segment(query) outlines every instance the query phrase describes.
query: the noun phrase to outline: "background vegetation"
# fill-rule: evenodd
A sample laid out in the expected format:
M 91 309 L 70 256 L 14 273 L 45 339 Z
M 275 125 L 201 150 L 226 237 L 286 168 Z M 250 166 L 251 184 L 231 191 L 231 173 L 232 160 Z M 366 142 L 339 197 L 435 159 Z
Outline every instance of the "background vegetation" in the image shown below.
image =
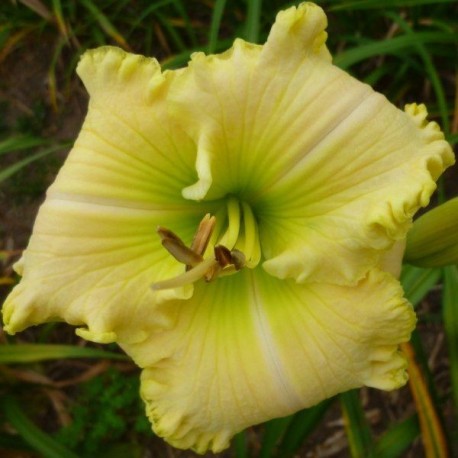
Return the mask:
M 27 243 L 36 210 L 78 132 L 86 110 L 87 97 L 74 72 L 79 55 L 86 49 L 110 43 L 138 53 L 156 56 L 167 69 L 184 65 L 192 51 L 218 52 L 228 48 L 235 37 L 263 43 L 278 11 L 295 3 L 276 0 L 3 0 L 0 4 L 0 281 L 3 296 L 17 280 L 10 266 Z M 403 348 L 410 360 L 410 386 L 391 394 L 368 389 L 349 392 L 289 417 L 277 419 L 237 435 L 230 450 L 219 456 L 268 458 L 345 456 L 362 457 L 457 456 L 458 358 L 458 267 L 422 268 L 405 265 L 402 279 L 407 295 L 416 307 L 420 322 L 411 342 Z M 193 457 L 194 453 L 174 450 L 152 434 L 138 397 L 138 370 L 115 347 L 102 349 L 79 340 L 68 326 L 51 324 L 12 337 L 0 334 L 0 457 Z M 329 44 L 336 64 L 375 87 L 399 107 L 410 101 L 425 101 L 432 118 L 438 121 L 452 145 L 458 141 L 457 4 L 452 0 L 319 0 L 329 18 Z M 441 180 L 436 204 L 458 195 L 456 166 Z

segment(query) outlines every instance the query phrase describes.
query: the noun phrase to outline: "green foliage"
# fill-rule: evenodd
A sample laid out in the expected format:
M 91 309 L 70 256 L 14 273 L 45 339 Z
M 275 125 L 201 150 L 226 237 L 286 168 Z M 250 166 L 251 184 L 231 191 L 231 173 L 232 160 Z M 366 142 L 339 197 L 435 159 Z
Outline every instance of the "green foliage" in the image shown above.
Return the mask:
M 67 345 L 30 344 L 14 344 L 12 345 L 4 345 L 0 346 L 0 364 L 25 364 L 38 361 L 71 358 L 106 358 L 122 360 L 128 358 L 118 353 L 114 353 L 89 347 L 82 347 Z
M 78 458 L 75 454 L 67 448 L 67 445 L 61 444 L 42 431 L 29 419 L 15 399 L 11 395 L 1 399 L 5 414 L 10 423 L 18 432 L 25 442 L 29 444 L 34 450 L 39 451 L 42 456 L 46 458 Z
M 149 433 L 151 429 L 148 421 L 145 417 L 143 404 L 139 397 L 139 380 L 137 374 L 127 375 L 113 369 L 111 369 L 101 375 L 79 386 L 75 402 L 71 409 L 72 423 L 67 427 L 61 429 L 56 436 L 57 441 L 64 444 L 72 450 L 77 451 L 80 457 L 87 457 L 98 456 L 106 450 L 107 445 L 122 439 L 127 435 L 132 442 L 138 441 L 141 435 Z
M 347 435 L 352 458 L 370 458 L 374 457 L 374 444 L 371 429 L 365 415 L 364 410 L 359 398 L 358 390 L 353 390 L 348 392 L 344 393 L 339 396 L 342 407 L 342 411 L 345 421 Z

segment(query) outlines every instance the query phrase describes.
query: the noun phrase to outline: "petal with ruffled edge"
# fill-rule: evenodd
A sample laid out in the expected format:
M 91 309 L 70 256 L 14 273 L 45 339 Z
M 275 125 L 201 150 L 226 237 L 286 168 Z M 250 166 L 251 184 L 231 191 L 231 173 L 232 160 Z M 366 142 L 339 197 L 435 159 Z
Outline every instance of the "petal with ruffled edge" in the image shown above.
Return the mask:
M 365 274 L 366 269 L 381 262 L 381 257 L 398 241 L 402 240 L 411 226 L 413 216 L 419 208 L 428 205 L 430 197 L 436 188 L 435 181 L 446 168 L 454 163 L 452 151 L 436 123 L 426 123 L 426 107 L 413 105 L 406 107 L 408 115 L 398 110 L 377 93 L 373 93 L 349 116 L 338 125 L 289 172 L 277 180 L 262 208 L 261 220 L 268 222 L 264 225 L 260 222 L 261 234 L 265 256 L 270 259 L 263 265 L 268 272 L 281 278 L 294 277 L 301 282 L 307 278 L 320 281 L 353 282 Z M 410 116 L 412 112 L 419 113 L 424 123 L 419 123 Z
M 17 267 L 23 279 L 8 298 L 3 310 L 7 332 L 17 332 L 30 325 L 53 320 L 63 320 L 73 325 L 84 326 L 78 332 L 87 339 L 104 342 L 116 340 L 141 340 L 156 318 L 151 309 L 160 296 L 150 290 L 151 282 L 181 273 L 184 267 L 175 261 L 162 247 L 155 230 L 160 224 L 178 232 L 188 242 L 204 212 L 198 203 L 186 201 L 181 194 L 181 189 L 196 179 L 194 164 L 196 155 L 195 144 L 167 116 L 164 100 L 168 87 L 155 60 L 129 54 L 115 48 L 101 48 L 86 53 L 79 64 L 78 71 L 90 94 L 89 112 L 75 145 L 55 182 L 48 191 L 46 201 L 40 209 L 29 245 Z M 189 297 L 192 287 L 163 292 L 161 297 Z
M 379 262 L 381 252 L 403 237 L 410 226 L 412 216 L 419 207 L 427 204 L 438 177 L 446 167 L 453 163 L 453 155 L 437 125 L 425 122 L 426 112 L 423 106 L 409 105 L 406 114 L 389 103 L 386 98 L 331 64 L 325 41 L 326 17 L 320 7 L 308 3 L 279 13 L 266 44 L 262 47 L 237 40 L 230 50 L 220 55 L 208 56 L 197 52 L 188 67 L 175 75 L 170 94 L 173 111 L 198 146 L 196 166 L 200 180 L 183 191 L 188 199 L 210 199 L 232 194 L 249 203 L 258 219 L 265 267 L 270 274 L 283 278 L 293 277 L 299 281 L 332 281 L 341 284 L 355 283 Z
M 122 346 L 143 370 L 141 391 L 156 433 L 176 447 L 193 449 L 200 453 L 210 450 L 217 452 L 228 446 L 229 439 L 245 427 L 294 412 L 340 392 L 363 385 L 392 390 L 406 382 L 405 362 L 397 347 L 399 343 L 408 340 L 415 321 L 413 309 L 403 297 L 399 283 L 389 274 L 376 270 L 354 287 L 348 287 L 314 284 L 302 285 L 290 280 L 273 279 L 261 269 L 247 270 L 207 285 L 203 282 L 196 284 L 193 298 L 184 302 L 171 301 L 160 305 L 157 313 L 163 313 L 173 325 L 167 330 L 154 331 L 144 342 Z

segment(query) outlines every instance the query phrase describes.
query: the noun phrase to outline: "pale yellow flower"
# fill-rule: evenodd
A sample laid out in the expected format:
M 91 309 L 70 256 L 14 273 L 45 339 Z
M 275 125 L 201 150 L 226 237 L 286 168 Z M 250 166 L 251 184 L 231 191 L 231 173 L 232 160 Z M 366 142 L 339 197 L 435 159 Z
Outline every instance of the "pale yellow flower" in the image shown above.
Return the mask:
M 219 55 L 194 54 L 187 68 L 162 73 L 157 61 L 108 47 L 86 52 L 77 69 L 90 94 L 88 115 L 74 147 L 39 212 L 30 243 L 16 269 L 23 277 L 4 305 L 5 329 L 12 334 L 37 323 L 61 320 L 76 326 L 78 335 L 98 343 L 118 342 L 143 370 L 141 393 L 155 432 L 177 447 L 219 451 L 227 447 L 231 437 L 245 427 L 297 411 L 342 391 L 365 385 L 389 390 L 406 383 L 405 362 L 397 346 L 408 340 L 416 319 L 397 279 L 405 235 L 418 208 L 427 205 L 439 175 L 455 160 L 436 123 L 427 123 L 425 106 L 411 105 L 401 112 L 379 94 L 333 65 L 325 43 L 326 18 L 322 10 L 311 3 L 280 12 L 265 45 L 257 46 L 237 39 L 231 49 Z M 206 251 L 196 246 L 204 244 L 216 221 Z M 189 248 L 201 220 L 197 241 Z

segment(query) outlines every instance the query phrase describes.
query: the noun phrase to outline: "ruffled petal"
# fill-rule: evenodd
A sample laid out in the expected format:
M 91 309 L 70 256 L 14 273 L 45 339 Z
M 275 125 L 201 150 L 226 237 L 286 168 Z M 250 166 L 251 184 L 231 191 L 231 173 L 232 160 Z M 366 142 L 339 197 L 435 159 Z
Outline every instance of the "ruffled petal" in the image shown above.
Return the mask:
M 264 47 L 237 40 L 229 51 L 220 55 L 194 54 L 189 67 L 174 75 L 169 97 L 171 110 L 198 146 L 196 165 L 199 180 L 182 192 L 187 199 L 208 200 L 234 195 L 250 204 L 259 223 L 264 267 L 270 274 L 283 278 L 293 277 L 298 281 L 332 281 L 341 284 L 355 284 L 380 262 L 381 253 L 404 237 L 418 208 L 427 205 L 437 178 L 455 159 L 436 123 L 427 123 L 425 106 L 410 105 L 406 114 L 390 104 L 386 98 L 331 64 L 325 44 L 326 17 L 320 7 L 307 3 L 280 13 Z
M 326 17 L 322 9 L 315 5 L 308 3 L 279 13 L 265 46 L 254 45 L 237 38 L 232 48 L 222 54 L 206 56 L 202 53 L 194 53 L 188 67 L 169 77 L 174 80 L 170 86 L 169 103 L 170 109 L 198 146 L 198 154 L 196 164 L 199 180 L 192 186 L 184 190 L 185 197 L 196 200 L 205 199 L 210 200 L 231 194 L 250 201 L 255 195 L 265 192 L 268 183 L 274 179 L 276 170 L 283 161 L 271 147 L 282 133 L 284 126 L 291 124 L 296 115 L 296 110 L 303 110 L 302 101 L 294 102 L 298 88 L 304 86 L 315 74 L 325 78 L 321 83 L 325 87 L 334 75 L 322 75 L 322 65 L 329 66 L 330 56 L 324 44 L 326 37 Z
M 268 202 L 262 207 L 269 224 L 260 225 L 264 253 L 269 260 L 263 265 L 268 272 L 281 278 L 293 277 L 300 281 L 307 279 L 321 281 L 331 278 L 338 283 L 355 282 L 379 260 L 380 253 L 390 248 L 394 241 L 403 239 L 412 223 L 412 217 L 419 208 L 427 205 L 436 186 L 435 181 L 446 168 L 454 163 L 453 153 L 436 123 L 427 123 L 425 106 L 410 105 L 406 107 L 407 115 L 385 101 L 383 96 L 372 92 L 346 118 L 342 118 L 323 139 L 304 155 L 301 160 L 273 185 Z M 363 86 L 353 79 L 352 87 Z M 337 99 L 338 94 L 335 88 L 331 90 Z
M 77 70 L 90 95 L 89 110 L 80 134 L 54 186 L 50 188 L 48 194 L 66 198 L 68 194 L 77 196 L 80 201 L 88 194 L 90 202 L 96 201 L 111 204 L 113 199 L 116 206 L 134 206 L 147 209 L 169 207 L 183 208 L 186 203 L 181 196 L 181 189 L 194 181 L 196 176 L 194 165 L 196 154 L 196 145 L 178 126 L 167 113 L 166 99 L 168 84 L 156 60 L 130 54 L 114 47 L 103 47 L 84 53 Z
M 155 432 L 176 447 L 193 449 L 200 453 L 210 450 L 217 452 L 225 448 L 233 435 L 247 426 L 294 412 L 340 392 L 363 385 L 392 389 L 406 383 L 405 361 L 398 351 L 398 344 L 408 340 L 415 322 L 412 308 L 403 297 L 400 285 L 391 275 L 375 270 L 355 287 L 311 284 L 302 285 L 290 280 L 283 281 L 270 277 L 261 269 L 247 270 L 209 284 L 196 284 L 194 295 L 189 301 L 164 303 L 159 309 L 173 325 L 169 329 L 151 333 L 144 342 L 122 346 L 143 370 L 141 391 Z
M 170 297 L 190 297 L 192 286 L 154 294 L 149 287 L 153 282 L 176 275 L 185 269 L 162 248 L 156 229 L 159 224 L 177 232 L 189 244 L 204 211 L 199 204 L 182 199 L 181 189 L 195 180 L 195 145 L 167 115 L 164 104 L 165 84 L 157 63 L 153 60 L 125 53 L 115 48 L 101 48 L 84 55 L 78 70 L 91 95 L 89 111 L 81 133 L 39 212 L 31 240 L 17 268 L 23 279 L 6 301 L 3 312 L 7 331 L 13 333 L 31 325 L 53 320 L 64 320 L 71 324 L 84 327 L 78 332 L 86 338 L 100 342 L 141 339 L 156 319 L 152 311 L 155 303 Z

